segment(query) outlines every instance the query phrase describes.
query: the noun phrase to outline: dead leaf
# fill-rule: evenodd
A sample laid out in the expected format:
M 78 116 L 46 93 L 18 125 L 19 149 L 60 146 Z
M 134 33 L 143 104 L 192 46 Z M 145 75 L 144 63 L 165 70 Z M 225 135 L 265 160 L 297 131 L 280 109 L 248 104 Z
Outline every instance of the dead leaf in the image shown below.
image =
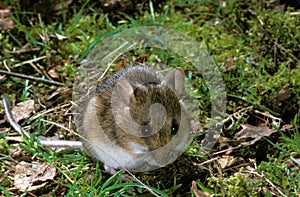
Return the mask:
M 10 10 L 8 6 L 1 2 L 0 3 L 0 30 L 2 30 L 13 29 L 14 27 L 14 22 L 12 20 L 10 16 Z
M 257 141 L 264 137 L 270 136 L 271 134 L 276 132 L 276 131 L 265 126 L 259 126 L 261 127 L 254 126 L 247 124 L 241 124 L 242 130 L 235 134 L 235 138 L 239 141 L 242 141 L 241 145 L 246 146 L 252 145 L 253 144 Z
M 273 100 L 278 101 L 276 102 L 281 102 L 289 98 L 291 93 L 289 89 L 289 88 L 286 87 L 286 88 L 280 90 L 273 98 Z
M 280 129 L 282 131 L 287 131 L 293 128 L 294 126 L 291 124 L 287 124 L 283 125 Z
M 57 33 L 54 33 L 55 37 L 59 40 L 67 40 L 68 38 L 68 37 L 61 35 Z
M 10 10 L 8 6 L 2 2 L 0 2 L 0 18 L 3 18 L 11 16 L 10 15 Z
M 220 158 L 218 158 L 218 162 L 219 162 L 222 169 L 226 168 L 227 167 L 233 166 L 233 165 L 245 160 L 242 159 L 244 158 L 238 157 L 237 157 L 226 155 L 222 155 L 222 157 Z
M 196 197 L 212 197 L 212 195 L 208 194 L 210 193 L 204 192 L 202 191 L 197 188 L 197 182 L 195 181 L 192 182 L 192 187 L 193 193 L 194 193 Z
M 220 148 L 222 148 L 226 146 L 230 146 L 229 145 L 231 141 L 232 140 L 226 137 L 220 136 L 219 135 L 218 140 L 220 144 L 220 146 L 219 144 Z
M 18 122 L 21 120 L 29 118 L 31 114 L 34 110 L 34 100 L 28 100 L 19 103 L 15 106 L 13 107 L 12 112 L 13 115 L 17 123 Z
M 48 181 L 53 180 L 56 174 L 56 168 L 51 165 L 47 163 L 29 163 L 22 161 L 16 166 L 14 179 L 14 183 L 15 187 L 21 191 L 34 191 L 43 187 L 47 184 Z
M 58 79 L 59 77 L 59 75 L 57 71 L 53 69 L 52 69 L 48 71 L 48 75 L 49 74 L 51 78 Z

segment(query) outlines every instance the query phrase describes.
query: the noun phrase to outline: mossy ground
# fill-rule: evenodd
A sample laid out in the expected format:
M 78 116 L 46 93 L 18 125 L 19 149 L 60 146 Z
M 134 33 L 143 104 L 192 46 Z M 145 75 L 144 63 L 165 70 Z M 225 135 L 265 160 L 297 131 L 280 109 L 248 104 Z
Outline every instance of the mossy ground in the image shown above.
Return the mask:
M 195 196 L 201 190 L 216 196 L 300 196 L 300 137 L 299 132 L 300 100 L 300 13 L 298 5 L 281 10 L 276 9 L 281 5 L 279 1 L 216 1 L 212 0 L 196 1 L 171 0 L 160 2 L 154 1 L 153 7 L 147 2 L 139 9 L 132 8 L 129 14 L 117 10 L 104 13 L 100 4 L 89 1 L 74 1 L 63 9 L 56 12 L 46 13 L 43 9 L 37 10 L 35 5 L 29 8 L 15 1 L 3 1 L 10 6 L 11 17 L 15 25 L 11 30 L 0 30 L 1 53 L 0 69 L 38 77 L 50 78 L 65 83 L 64 88 L 8 76 L 0 76 L 0 93 L 8 96 L 11 102 L 16 103 L 30 99 L 35 99 L 35 114 L 27 120 L 22 120 L 21 125 L 36 136 L 57 136 L 61 139 L 78 140 L 77 136 L 58 126 L 57 124 L 76 131 L 71 111 L 72 87 L 80 62 L 96 43 L 116 33 L 129 28 L 153 25 L 160 25 L 176 29 L 204 44 L 222 73 L 227 93 L 227 103 L 226 118 L 244 109 L 248 109 L 243 116 L 235 117 L 226 121 L 221 136 L 208 157 L 201 153 L 201 141 L 204 136 L 198 133 L 189 149 L 174 163 L 164 168 L 149 172 L 135 174 L 144 184 L 132 182 L 120 182 L 120 173 L 112 176 L 103 170 L 103 165 L 90 158 L 81 150 L 69 149 L 56 153 L 26 139 L 23 144 L 5 140 L 7 136 L 17 135 L 10 127 L 8 122 L 4 119 L 4 109 L 0 111 L 1 126 L 0 133 L 0 188 L 5 196 L 123 196 L 151 196 L 149 189 L 160 196 Z M 210 115 L 209 91 L 202 77 L 197 75 L 186 61 L 174 54 L 158 49 L 129 51 L 114 63 L 116 70 L 128 64 L 160 61 L 164 64 L 183 67 L 188 79 L 198 94 L 200 122 L 205 126 Z M 35 162 L 47 162 L 56 167 L 57 173 L 54 179 L 41 189 L 33 192 L 22 192 L 14 188 L 13 178 L 15 167 L 20 161 Z M 240 130 L 241 124 L 270 128 L 276 131 L 273 135 L 264 137 L 255 143 L 237 148 L 240 143 L 234 135 Z M 235 161 L 232 165 L 219 166 L 223 158 L 231 158 Z M 272 123 L 277 117 L 282 120 L 276 129 Z

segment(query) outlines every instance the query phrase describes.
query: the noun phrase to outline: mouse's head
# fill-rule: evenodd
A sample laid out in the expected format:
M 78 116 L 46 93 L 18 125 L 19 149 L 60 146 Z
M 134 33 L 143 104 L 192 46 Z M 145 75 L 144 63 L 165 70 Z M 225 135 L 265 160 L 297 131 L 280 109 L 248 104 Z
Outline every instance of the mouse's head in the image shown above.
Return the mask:
M 182 132 L 189 133 L 189 123 L 185 107 L 180 99 L 184 89 L 184 79 L 181 69 L 176 69 L 170 73 L 167 80 L 165 80 L 161 77 L 156 77 L 159 75 L 151 70 L 142 69 L 138 72 L 134 72 L 134 76 L 128 75 L 119 79 L 114 89 L 112 96 L 112 102 L 113 112 L 117 125 L 119 128 L 116 133 L 120 146 L 135 153 L 146 153 L 155 150 L 168 144 L 174 136 L 182 135 Z

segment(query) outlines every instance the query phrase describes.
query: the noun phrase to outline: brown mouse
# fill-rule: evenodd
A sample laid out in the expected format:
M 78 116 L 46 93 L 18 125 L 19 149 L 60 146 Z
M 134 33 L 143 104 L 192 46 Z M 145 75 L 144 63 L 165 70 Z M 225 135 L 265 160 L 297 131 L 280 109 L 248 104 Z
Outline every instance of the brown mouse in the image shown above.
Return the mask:
M 98 86 L 95 92 L 88 101 L 83 112 L 79 130 L 84 146 L 92 156 L 109 166 L 116 169 L 124 168 L 134 171 L 147 171 L 162 167 L 172 162 L 180 155 L 190 139 L 190 122 L 187 110 L 181 98 L 184 92 L 184 78 L 182 69 L 177 68 L 170 72 L 167 79 L 154 70 L 146 66 L 132 66 L 120 70 L 106 79 L 103 83 Z

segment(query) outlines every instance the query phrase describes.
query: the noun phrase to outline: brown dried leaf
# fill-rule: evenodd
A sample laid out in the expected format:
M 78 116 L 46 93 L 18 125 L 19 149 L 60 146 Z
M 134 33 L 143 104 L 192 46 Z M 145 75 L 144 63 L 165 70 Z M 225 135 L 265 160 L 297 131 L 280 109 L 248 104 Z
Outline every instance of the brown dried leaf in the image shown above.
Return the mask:
M 246 146 L 252 145 L 253 144 L 257 141 L 261 139 L 263 137 L 270 136 L 271 134 L 276 132 L 276 131 L 265 126 L 258 127 L 247 124 L 241 124 L 242 130 L 235 134 L 235 138 L 239 141 L 241 141 L 241 145 Z M 250 140 L 247 139 L 251 138 L 250 139 Z M 249 141 L 246 141 L 247 140 Z
M 57 71 L 53 69 L 52 69 L 48 71 L 48 75 L 49 74 L 51 78 L 58 79 L 59 77 L 59 75 Z
M 3 18 L 11 16 L 10 15 L 10 10 L 8 6 L 2 2 L 0 2 L 0 18 Z
M 17 123 L 18 122 L 21 120 L 29 118 L 31 114 L 34 110 L 34 100 L 28 100 L 19 103 L 15 106 L 13 107 L 12 112 L 13 115 Z
M 46 163 L 29 163 L 22 161 L 16 166 L 14 179 L 14 183 L 15 187 L 21 191 L 34 191 L 43 187 L 47 184 L 47 181 L 53 180 L 56 174 L 56 168 Z
M 239 157 L 235 157 L 227 155 L 222 155 L 222 157 L 220 158 L 218 158 L 218 162 L 219 162 L 222 169 L 226 168 L 227 167 L 233 166 L 233 165 L 245 160 L 242 159 L 244 158 Z
M 14 27 L 14 23 L 10 17 L 10 10 L 8 6 L 1 2 L 0 3 L 0 30 L 2 30 L 13 29 Z
M 287 131 L 293 128 L 294 126 L 291 124 L 287 124 L 283 125 L 280 129 L 282 131 Z
M 202 190 L 198 190 L 197 186 L 197 182 L 195 181 L 193 181 L 192 184 L 192 188 L 193 192 L 196 197 L 211 197 L 213 196 L 209 194 L 209 193 L 201 191 Z
M 285 100 L 289 98 L 291 93 L 289 89 L 289 88 L 286 87 L 286 88 L 280 90 L 273 98 L 275 101 L 280 102 Z
M 220 144 L 220 148 L 222 148 L 226 146 L 229 146 L 231 140 L 228 138 L 226 137 L 220 136 L 219 135 L 218 140 Z

